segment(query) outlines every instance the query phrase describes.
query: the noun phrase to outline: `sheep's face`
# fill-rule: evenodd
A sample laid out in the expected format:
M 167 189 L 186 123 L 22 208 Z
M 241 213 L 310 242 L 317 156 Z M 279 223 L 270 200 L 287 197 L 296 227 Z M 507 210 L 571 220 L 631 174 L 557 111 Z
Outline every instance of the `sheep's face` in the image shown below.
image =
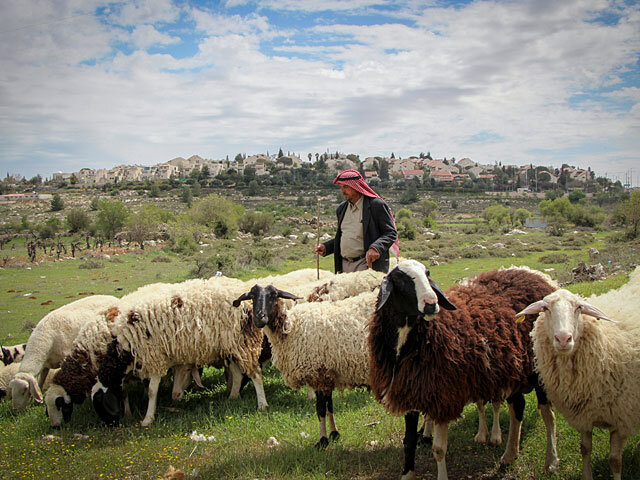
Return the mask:
M 109 426 L 118 426 L 120 415 L 120 399 L 122 391 L 116 392 L 114 388 L 107 388 L 99 382 L 97 382 L 92 389 L 91 396 L 94 408 L 99 417 Z
M 62 387 L 56 386 L 51 388 L 46 392 L 45 397 L 46 413 L 49 417 L 52 428 L 59 428 L 63 422 L 69 422 L 71 418 L 73 410 L 73 403 L 70 396 L 66 393 Z
M 31 399 L 31 394 L 28 382 L 19 378 L 14 378 L 8 383 L 8 388 L 11 392 L 12 406 L 14 413 L 19 413 L 26 409 Z
M 182 400 L 186 387 L 188 387 L 192 377 L 199 387 L 204 388 L 201 381 L 198 367 L 194 365 L 185 364 L 183 365 L 178 365 L 173 367 L 173 376 L 174 378 L 172 392 L 172 398 L 174 401 L 178 401 Z
M 426 318 L 430 318 L 438 314 L 441 305 L 444 309 L 455 310 L 455 306 L 450 303 L 442 291 L 430 277 L 428 268 L 419 262 L 412 260 L 408 260 L 399 264 L 386 276 L 381 285 L 378 300 L 378 311 L 389 301 L 397 312 L 407 316 L 422 316 Z
M 258 328 L 262 328 L 267 325 L 272 323 L 275 319 L 277 315 L 278 309 L 277 303 L 279 298 L 288 299 L 299 299 L 300 297 L 285 291 L 280 290 L 272 285 L 263 286 L 259 285 L 254 285 L 249 292 L 245 293 L 233 302 L 234 307 L 238 307 L 243 300 L 252 300 L 253 304 L 253 317 L 254 325 Z
M 548 295 L 544 299 L 530 305 L 517 315 L 523 315 L 540 313 L 544 315 L 544 326 L 546 334 L 556 352 L 562 355 L 571 355 L 575 350 L 578 341 L 582 334 L 584 326 L 582 314 L 588 315 L 603 319 L 610 320 L 605 314 L 595 307 L 587 303 L 576 295 L 564 289 L 560 289 Z

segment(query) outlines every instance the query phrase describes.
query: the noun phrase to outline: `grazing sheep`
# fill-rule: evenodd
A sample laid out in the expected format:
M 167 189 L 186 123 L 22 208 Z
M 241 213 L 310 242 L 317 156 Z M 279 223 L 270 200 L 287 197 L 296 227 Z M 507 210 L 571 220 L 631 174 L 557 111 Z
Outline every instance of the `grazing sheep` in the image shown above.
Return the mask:
M 537 371 L 548 395 L 556 408 L 581 435 L 582 480 L 591 480 L 592 431 L 595 426 L 610 429 L 610 467 L 615 480 L 621 480 L 623 446 L 626 439 L 640 429 L 640 316 L 636 299 L 640 293 L 640 268 L 636 268 L 629 283 L 618 289 L 586 300 L 564 289 L 559 290 L 528 306 L 520 314 L 539 314 L 532 333 Z M 617 323 L 600 322 L 594 319 L 610 320 L 615 318 Z
M 214 277 L 208 280 L 190 280 L 180 284 L 168 285 L 157 292 L 145 291 L 128 295 L 118 303 L 112 331 L 116 339 L 110 346 L 103 360 L 98 373 L 99 383 L 94 387 L 92 397 L 95 408 L 104 420 L 113 422 L 122 393 L 121 385 L 125 374 L 131 370 L 136 377 L 150 379 L 148 391 L 149 399 L 147 411 L 141 425 L 148 426 L 154 418 L 159 380 L 170 367 L 181 364 L 208 365 L 222 360 L 234 362 L 242 372 L 247 373 L 254 383 L 258 399 L 258 408 L 263 409 L 267 407 L 258 360 L 261 350 L 263 333 L 252 325 L 248 313 L 232 308 L 231 304 L 239 288 L 244 288 L 244 283 L 238 280 L 221 277 Z M 238 397 L 239 383 L 232 393 L 231 398 Z
M 253 301 L 253 320 L 256 327 L 264 329 L 271 345 L 273 365 L 279 369 L 286 384 L 296 390 L 307 384 L 316 392 L 316 409 L 320 424 L 320 438 L 315 446 L 319 448 L 327 447 L 329 441 L 326 430 L 327 409 L 331 432 L 329 437 L 333 440 L 340 438 L 333 417 L 332 393 L 334 389 L 342 390 L 367 385 L 369 370 L 366 343 L 366 330 L 368 321 L 375 308 L 376 292 L 365 292 L 353 297 L 337 301 L 316 303 L 302 303 L 287 309 L 279 299 L 297 300 L 299 296 L 280 290 L 272 285 L 264 286 L 256 285 L 233 302 L 234 306 L 239 306 L 243 300 Z
M 6 366 L 7 366 L 15 362 L 20 362 L 23 357 L 25 352 L 26 344 L 19 344 L 11 346 L 1 346 L 2 359 L 0 357 L 0 362 Z
M 10 398 L 11 396 L 11 389 L 8 388 L 9 383 L 19 370 L 20 362 L 15 362 L 4 367 L 0 367 L 0 401 L 4 400 L 5 397 Z M 47 389 L 51 386 L 53 377 L 58 370 L 59 369 L 53 369 L 48 372 L 48 375 L 43 384 L 43 389 Z
M 104 295 L 96 295 L 81 299 L 58 308 L 44 316 L 36 326 L 28 339 L 19 371 L 9 385 L 12 392 L 12 404 L 14 412 L 19 412 L 25 409 L 32 397 L 38 402 L 42 402 L 42 386 L 50 368 L 58 368 L 66 356 L 71 353 L 73 342 L 83 325 L 88 322 L 94 321 L 98 314 L 112 306 L 117 302 L 117 298 Z
M 409 260 L 400 264 L 389 273 L 381 285 L 376 310 L 369 328 L 370 384 L 377 400 L 391 413 L 405 416 L 405 458 L 402 480 L 414 479 L 418 416 L 421 411 L 434 420 L 433 453 L 437 463 L 438 480 L 447 480 L 446 458 L 448 424 L 460 417 L 465 405 L 472 402 L 502 401 L 507 396 L 511 420 L 506 450 L 500 462 L 510 464 L 518 456 L 520 431 L 525 402 L 523 394 L 535 388 L 541 413 L 547 429 L 547 452 L 545 465 L 550 471 L 558 465 L 555 444 L 555 418 L 533 371 L 533 357 L 530 335 L 534 317 L 529 316 L 523 323 L 515 324 L 512 316 L 524 306 L 552 292 L 555 286 L 546 275 L 524 268 L 511 268 L 483 273 L 449 289 L 445 295 L 429 277 L 429 270 L 419 262 Z

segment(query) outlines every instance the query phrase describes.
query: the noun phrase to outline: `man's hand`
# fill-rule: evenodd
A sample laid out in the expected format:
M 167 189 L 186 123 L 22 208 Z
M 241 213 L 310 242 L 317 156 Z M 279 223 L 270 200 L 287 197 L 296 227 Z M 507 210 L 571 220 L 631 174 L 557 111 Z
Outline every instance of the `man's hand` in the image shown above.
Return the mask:
M 318 254 L 321 256 L 325 256 L 326 248 L 324 244 L 317 244 L 314 249 L 314 253 Z
M 368 268 L 372 268 L 372 266 L 373 262 L 377 260 L 380 256 L 380 254 L 376 249 L 372 248 L 370 248 L 366 253 L 365 257 Z

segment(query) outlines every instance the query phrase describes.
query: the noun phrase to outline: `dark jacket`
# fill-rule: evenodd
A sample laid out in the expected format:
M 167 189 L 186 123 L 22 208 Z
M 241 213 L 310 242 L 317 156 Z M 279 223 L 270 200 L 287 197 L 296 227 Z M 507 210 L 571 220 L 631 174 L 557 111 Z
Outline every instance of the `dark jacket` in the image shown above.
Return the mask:
M 364 252 L 373 247 L 380 253 L 380 257 L 371 265 L 375 271 L 389 272 L 389 249 L 397 238 L 397 231 L 388 205 L 380 198 L 364 196 L 362 217 L 363 227 Z M 324 243 L 325 249 L 325 255 L 334 254 L 335 272 L 338 273 L 342 272 L 342 257 L 340 251 L 340 244 L 342 232 L 341 226 L 349 201 L 345 201 L 337 207 L 338 226 L 335 238 Z

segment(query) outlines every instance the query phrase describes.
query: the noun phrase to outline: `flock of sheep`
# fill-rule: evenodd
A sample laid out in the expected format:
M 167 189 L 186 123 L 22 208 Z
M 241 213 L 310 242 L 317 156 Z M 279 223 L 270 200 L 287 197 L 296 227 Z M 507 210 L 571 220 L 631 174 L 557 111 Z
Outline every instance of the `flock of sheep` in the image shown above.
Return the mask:
M 446 480 L 447 425 L 459 418 L 465 405 L 476 402 L 479 410 L 478 441 L 487 441 L 488 433 L 483 406 L 490 401 L 496 410 L 507 399 L 510 415 L 509 435 L 501 463 L 510 464 L 517 458 L 526 394 L 535 389 L 547 436 L 545 468 L 552 472 L 558 464 L 553 406 L 581 434 L 582 480 L 591 480 L 591 436 L 594 425 L 611 430 L 610 466 L 614 479 L 621 480 L 623 442 L 640 428 L 640 317 L 636 300 L 640 287 L 640 268 L 631 274 L 630 281 L 621 288 L 586 300 L 560 288 L 548 275 L 525 267 L 514 267 L 481 273 L 442 291 L 422 263 L 406 259 L 386 275 L 371 270 L 339 275 L 309 269 L 244 282 L 221 276 L 172 284 L 150 284 L 120 298 L 98 295 L 70 303 L 47 314 L 34 329 L 26 344 L 3 348 L 0 369 L 0 397 L 10 396 L 14 412 L 23 411 L 32 400 L 45 403 L 52 428 L 71 418 L 73 406 L 90 396 L 97 415 L 108 425 L 117 424 L 122 416 L 132 416 L 127 397 L 128 381 L 148 380 L 148 407 L 141 426 L 147 426 L 154 420 L 159 382 L 170 370 L 173 374 L 173 398 L 179 400 L 191 379 L 200 384 L 199 368 L 211 365 L 225 368 L 230 399 L 237 397 L 244 382 L 250 379 L 255 387 L 258 409 L 268 408 L 260 369 L 269 358 L 290 388 L 309 387 L 315 394 L 320 437 L 315 446 L 323 449 L 340 436 L 334 417 L 332 391 L 367 386 L 389 413 L 405 417 L 403 480 L 415 479 L 415 451 L 418 440 L 431 440 L 439 480 Z M 494 415 L 490 442 L 502 443 L 498 415 Z M 425 414 L 425 424 L 418 432 L 419 413 Z

